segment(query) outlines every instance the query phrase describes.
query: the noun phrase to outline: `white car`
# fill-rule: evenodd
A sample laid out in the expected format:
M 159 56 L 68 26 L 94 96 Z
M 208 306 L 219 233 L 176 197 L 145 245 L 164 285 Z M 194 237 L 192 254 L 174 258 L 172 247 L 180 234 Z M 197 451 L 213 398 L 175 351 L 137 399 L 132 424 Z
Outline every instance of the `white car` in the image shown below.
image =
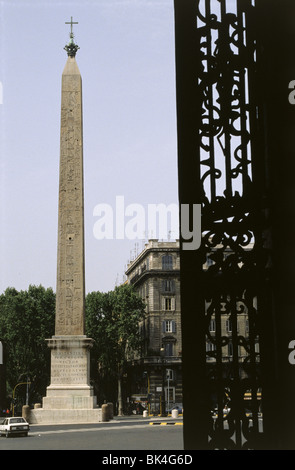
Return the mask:
M 1 436 L 6 435 L 4 436 L 8 437 L 13 434 L 21 434 L 25 436 L 29 435 L 28 434 L 29 428 L 30 430 L 29 423 L 22 417 L 11 417 L 9 418 L 5 418 L 0 425 L 0 434 Z

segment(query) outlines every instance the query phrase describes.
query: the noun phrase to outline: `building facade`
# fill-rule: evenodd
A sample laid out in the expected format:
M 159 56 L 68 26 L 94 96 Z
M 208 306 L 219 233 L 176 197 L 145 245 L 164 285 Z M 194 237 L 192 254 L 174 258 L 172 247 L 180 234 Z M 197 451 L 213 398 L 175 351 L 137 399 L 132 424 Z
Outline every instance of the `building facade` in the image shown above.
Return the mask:
M 133 285 L 146 304 L 146 318 L 140 325 L 140 330 L 143 342 L 140 354 L 130 362 L 128 372 L 129 394 L 131 402 L 142 401 L 151 413 L 165 413 L 176 404 L 182 407 L 182 352 L 181 329 L 180 286 L 179 241 L 173 241 L 162 242 L 157 240 L 149 240 L 144 249 L 128 266 L 126 272 L 127 282 Z
M 250 330 L 253 326 L 254 320 L 251 315 L 257 308 L 257 298 L 253 297 L 251 305 L 247 305 L 243 293 L 238 298 L 232 301 L 229 295 L 224 295 L 217 303 L 207 297 L 205 301 L 206 347 L 206 363 L 211 364 L 215 363 L 217 358 L 217 343 L 219 343 L 221 348 L 220 353 L 220 359 L 223 364 L 228 364 L 228 367 L 224 367 L 224 375 L 231 376 L 232 363 L 235 349 L 237 358 L 240 365 L 240 375 L 242 379 L 248 376 L 244 367 L 251 353 L 255 358 L 255 363 L 258 364 L 260 360 L 259 339 L 259 335 L 254 335 L 251 339 L 251 349 L 248 343 L 250 334 Z M 207 253 L 206 260 L 203 266 L 203 271 L 209 275 L 209 270 L 215 270 L 214 275 L 218 277 L 217 263 L 213 260 L 220 256 L 222 249 L 221 245 L 217 245 Z M 229 249 L 223 250 L 222 255 L 224 261 L 230 264 L 234 253 Z M 245 253 L 250 253 L 254 244 L 250 243 L 244 247 Z M 235 317 L 232 313 L 233 307 L 237 313 Z M 239 267 L 242 268 L 242 262 Z
M 129 362 L 128 375 L 128 399 L 136 403 L 141 402 L 153 413 L 168 411 L 173 406 L 178 405 L 182 406 L 182 341 L 181 318 L 180 275 L 180 255 L 179 242 L 163 242 L 156 240 L 149 240 L 144 249 L 127 267 L 127 282 L 134 286 L 146 305 L 146 318 L 140 325 L 140 331 L 143 341 L 141 352 L 136 358 Z M 226 295 L 218 305 L 209 299 L 205 299 L 206 349 L 206 359 L 208 374 L 213 375 L 218 374 L 219 364 L 223 366 L 223 380 L 231 380 L 235 363 L 235 353 L 238 358 L 236 366 L 240 371 L 241 379 L 247 380 L 248 369 L 247 365 L 250 356 L 255 355 L 256 367 L 259 367 L 259 337 L 252 338 L 251 349 L 248 344 L 250 327 L 249 320 L 249 310 L 242 298 L 237 301 L 235 307 L 238 313 L 234 326 L 230 300 Z M 203 268 L 208 273 L 216 267 L 215 259 L 220 248 L 218 245 L 207 254 Z M 213 394 L 211 398 L 211 409 L 216 409 L 216 398 Z M 230 263 L 231 250 L 227 250 L 223 255 Z M 224 406 L 228 404 L 227 394 L 225 394 Z M 252 308 L 256 309 L 256 301 L 254 297 Z M 218 346 L 221 346 L 220 356 L 218 356 Z M 245 250 L 251 250 L 251 243 Z M 197 307 L 192 305 L 192 311 Z

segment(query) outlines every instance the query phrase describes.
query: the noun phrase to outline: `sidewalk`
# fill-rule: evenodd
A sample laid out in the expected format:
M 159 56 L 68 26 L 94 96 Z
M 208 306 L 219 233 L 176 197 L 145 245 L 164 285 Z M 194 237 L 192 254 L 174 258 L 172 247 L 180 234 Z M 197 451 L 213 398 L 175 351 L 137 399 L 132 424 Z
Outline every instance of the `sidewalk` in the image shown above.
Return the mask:
M 149 416 L 145 417 L 144 418 L 142 414 L 136 415 L 133 414 L 131 415 L 118 416 L 114 415 L 114 417 L 111 421 L 129 421 L 127 420 L 134 421 L 182 421 L 184 416 L 180 415 L 179 414 L 178 418 L 173 418 L 171 415 L 162 417 L 163 416 L 155 415 L 147 415 Z

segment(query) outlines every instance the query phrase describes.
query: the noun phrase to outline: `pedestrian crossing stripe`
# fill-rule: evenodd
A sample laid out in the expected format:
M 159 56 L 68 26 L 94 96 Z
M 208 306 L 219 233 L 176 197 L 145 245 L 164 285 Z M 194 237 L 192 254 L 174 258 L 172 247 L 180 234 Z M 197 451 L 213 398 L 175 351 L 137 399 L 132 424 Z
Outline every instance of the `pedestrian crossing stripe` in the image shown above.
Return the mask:
M 176 423 L 172 422 L 150 422 L 149 425 L 183 425 L 183 422 L 174 422 Z
M 150 414 L 147 416 L 152 417 L 158 417 L 156 416 L 160 417 L 163 415 L 159 414 Z M 172 417 L 172 414 L 170 413 L 169 412 L 167 416 L 169 417 Z M 179 417 L 183 417 L 183 414 L 181 413 L 178 414 Z

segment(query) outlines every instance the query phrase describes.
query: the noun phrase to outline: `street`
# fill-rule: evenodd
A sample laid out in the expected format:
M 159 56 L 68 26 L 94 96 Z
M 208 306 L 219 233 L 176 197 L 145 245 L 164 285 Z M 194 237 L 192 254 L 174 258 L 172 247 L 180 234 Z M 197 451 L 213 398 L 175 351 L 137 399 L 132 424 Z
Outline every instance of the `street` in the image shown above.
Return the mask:
M 125 450 L 183 450 L 183 432 L 182 419 L 160 418 L 144 418 L 136 416 L 132 417 L 127 416 L 120 418 L 115 417 L 112 421 L 94 424 L 74 425 L 53 425 L 51 426 L 31 425 L 28 437 L 13 436 L 8 438 L 0 437 L 0 451 L 5 450 Z

